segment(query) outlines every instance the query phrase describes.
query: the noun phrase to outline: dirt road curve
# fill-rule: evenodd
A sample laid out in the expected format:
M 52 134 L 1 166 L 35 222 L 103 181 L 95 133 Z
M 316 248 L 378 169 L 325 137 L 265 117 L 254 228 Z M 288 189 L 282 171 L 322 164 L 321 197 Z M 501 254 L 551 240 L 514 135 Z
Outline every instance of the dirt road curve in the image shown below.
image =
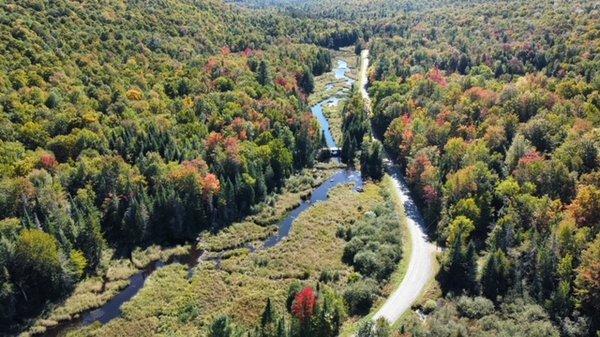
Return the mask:
M 410 235 L 411 244 L 410 261 L 405 275 L 400 285 L 389 297 L 381 308 L 374 314 L 373 319 L 385 318 L 388 322 L 393 323 L 399 319 L 405 311 L 409 309 L 419 296 L 429 282 L 435 275 L 436 265 L 435 254 L 438 250 L 437 246 L 429 242 L 424 230 L 425 224 L 421 215 L 416 205 L 412 199 L 410 193 L 398 167 L 394 165 L 386 157 L 385 164 L 387 173 L 394 179 L 395 190 L 403 204 L 405 209 L 407 225 Z M 371 109 L 371 101 L 366 88 L 369 50 L 361 50 L 360 68 L 358 82 L 362 94 L 367 106 Z
M 406 215 L 407 226 L 410 234 L 411 245 L 410 260 L 406 273 L 400 285 L 388 298 L 384 304 L 375 314 L 372 319 L 376 320 L 381 317 L 385 318 L 388 322 L 393 323 L 400 318 L 403 313 L 410 308 L 433 277 L 435 276 L 436 264 L 435 253 L 439 250 L 434 244 L 430 243 L 424 231 L 424 222 L 418 209 L 410 196 L 408 188 L 399 172 L 398 168 L 391 165 L 388 160 L 387 167 L 387 171 L 393 178 L 396 192 L 403 203 Z
M 360 58 L 360 67 L 358 77 L 358 85 L 366 105 L 370 113 L 371 105 L 371 100 L 369 95 L 366 89 L 367 81 L 367 73 L 369 62 L 369 49 L 365 49 L 361 51 Z

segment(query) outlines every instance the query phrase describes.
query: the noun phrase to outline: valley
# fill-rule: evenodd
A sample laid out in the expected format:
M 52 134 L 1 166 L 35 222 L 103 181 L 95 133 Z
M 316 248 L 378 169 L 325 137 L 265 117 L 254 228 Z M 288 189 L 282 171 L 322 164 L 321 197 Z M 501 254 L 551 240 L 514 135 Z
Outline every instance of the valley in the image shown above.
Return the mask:
M 457 336 L 600 337 L 600 266 L 600 8 L 595 1 L 437 0 L 113 0 L 91 1 L 6 0 L 0 7 L 0 336 L 126 337 L 453 337 Z

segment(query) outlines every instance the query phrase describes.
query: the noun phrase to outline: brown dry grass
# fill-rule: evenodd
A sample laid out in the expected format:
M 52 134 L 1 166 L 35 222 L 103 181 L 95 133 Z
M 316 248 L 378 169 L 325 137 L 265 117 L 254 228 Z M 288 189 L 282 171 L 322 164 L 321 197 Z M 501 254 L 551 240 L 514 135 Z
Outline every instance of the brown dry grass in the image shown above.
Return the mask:
M 171 265 L 157 271 L 149 279 L 141 292 L 123 307 L 123 318 L 114 321 L 96 331 L 96 335 L 109 336 L 116 335 L 120 331 L 129 331 L 134 321 L 148 321 L 158 317 L 160 327 L 157 331 L 169 331 L 169 335 L 180 336 L 202 334 L 206 326 L 218 315 L 228 315 L 247 327 L 254 325 L 262 311 L 267 297 L 271 297 L 281 311 L 289 284 L 296 279 L 316 284 L 322 271 L 337 271 L 341 274 L 340 280 L 329 285 L 341 291 L 347 283 L 348 276 L 353 273 L 352 268 L 342 263 L 341 259 L 345 242 L 336 236 L 338 226 L 350 226 L 368 210 L 383 202 L 380 186 L 368 183 L 363 193 L 354 192 L 350 186 L 340 186 L 331 191 L 329 199 L 315 205 L 296 219 L 293 230 L 289 238 L 277 246 L 255 253 L 234 254 L 221 262 L 221 269 L 216 269 L 214 261 L 204 261 L 190 281 L 187 277 L 187 269 L 180 265 Z M 199 314 L 189 321 L 182 321 L 181 313 L 191 306 Z M 217 234 L 227 238 L 230 233 Z M 139 332 L 132 336 L 142 336 L 146 334 Z M 95 329 L 90 327 L 84 335 Z M 214 238 L 205 238 L 209 243 Z

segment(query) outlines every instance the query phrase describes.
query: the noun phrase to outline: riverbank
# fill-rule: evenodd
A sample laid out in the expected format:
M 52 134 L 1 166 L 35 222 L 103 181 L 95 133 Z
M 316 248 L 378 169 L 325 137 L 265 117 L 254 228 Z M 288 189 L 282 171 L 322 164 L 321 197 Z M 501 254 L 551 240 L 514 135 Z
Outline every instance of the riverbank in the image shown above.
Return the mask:
M 185 335 L 201 333 L 218 315 L 228 315 L 245 327 L 250 327 L 255 324 L 267 298 L 272 298 L 281 309 L 288 285 L 295 281 L 311 284 L 325 282 L 340 293 L 347 291 L 356 280 L 362 278 L 348 261 L 343 261 L 344 248 L 347 242 L 340 233 L 350 233 L 353 226 L 376 209 L 395 207 L 386 214 L 394 213 L 401 218 L 403 213 L 389 199 L 394 197 L 393 179 L 388 178 L 379 184 L 367 183 L 363 189 L 359 171 L 344 171 L 344 166 L 334 162 L 329 164 L 320 164 L 315 168 L 289 178 L 280 194 L 271 196 L 256 208 L 255 213 L 215 234 L 205 233 L 200 236 L 196 247 L 185 247 L 186 251 L 198 253 L 187 263 L 168 263 L 152 269 L 138 281 L 140 287 L 113 305 L 90 316 L 61 332 L 79 329 L 71 334 L 77 336 L 101 335 L 109 336 L 153 334 L 166 327 L 168 332 L 177 332 Z M 315 106 L 322 106 L 332 98 L 337 103 L 345 98 L 354 80 L 358 58 L 354 56 L 354 67 L 339 59 L 335 70 L 323 76 L 337 78 L 326 90 L 331 94 Z M 330 144 L 336 145 L 328 119 L 313 108 L 313 112 L 321 121 Z M 150 264 L 153 256 L 161 256 L 160 251 L 131 259 L 134 265 Z M 386 280 L 374 292 L 382 296 L 388 295 L 393 289 Z M 405 261 L 391 278 L 392 282 L 402 277 Z M 101 317 L 100 322 L 81 328 L 93 321 L 95 317 Z M 382 298 L 373 293 L 375 303 L 382 303 Z M 360 185 L 362 193 L 356 192 L 355 185 Z M 401 227 L 401 220 L 397 220 L 397 226 Z M 394 237 L 403 236 L 399 231 Z M 115 311 L 108 314 L 105 309 Z
M 23 337 L 43 334 L 61 325 L 71 321 L 79 321 L 84 313 L 103 306 L 108 303 L 121 293 L 133 287 L 141 288 L 142 284 L 134 284 L 143 274 L 155 269 L 157 263 L 165 263 L 175 258 L 189 254 L 192 245 L 181 245 L 165 248 L 154 245 L 143 250 L 138 249 L 133 252 L 131 259 L 114 258 L 114 251 L 106 250 L 103 254 L 102 265 L 100 274 L 88 278 L 80 282 L 69 297 L 62 302 L 48 309 L 47 313 L 32 323 L 30 328 L 19 336 Z
M 315 78 L 314 85 L 314 90 L 308 99 L 309 104 L 312 106 L 328 98 L 335 97 L 341 98 L 348 93 L 353 84 L 357 80 L 358 76 L 359 57 L 354 52 L 354 47 L 347 47 L 337 50 L 331 51 L 333 60 L 332 71 L 323 74 Z
M 120 315 L 120 306 L 131 299 L 145 284 L 146 278 L 154 272 L 168 264 L 177 263 L 188 268 L 194 268 L 201 253 L 203 259 L 214 260 L 211 254 L 225 249 L 240 248 L 245 244 L 260 246 L 260 241 L 276 233 L 277 229 L 276 223 L 280 220 L 291 210 L 299 206 L 321 185 L 329 179 L 344 166 L 336 163 L 320 163 L 311 169 L 307 169 L 287 179 L 284 189 L 278 194 L 271 195 L 262 203 L 256 206 L 257 213 L 246 218 L 244 222 L 234 224 L 222 231 L 222 235 L 217 241 L 212 234 L 200 233 L 198 246 L 193 248 L 191 244 L 181 246 L 169 247 L 151 246 L 144 250 L 138 249 L 132 253 L 131 259 L 114 259 L 111 251 L 105 251 L 102 272 L 79 283 L 73 293 L 61 303 L 50 309 L 47 314 L 36 320 L 21 336 L 62 336 L 67 331 L 89 324 L 98 319 L 104 322 Z
M 174 335 L 205 335 L 207 328 L 216 317 L 223 315 L 230 317 L 239 325 L 246 328 L 253 327 L 259 321 L 266 302 L 269 297 L 279 312 L 284 312 L 288 286 L 294 282 L 313 285 L 324 284 L 341 294 L 348 290 L 351 284 L 362 278 L 351 265 L 343 262 L 345 246 L 349 243 L 343 234 L 364 225 L 363 219 L 372 218 L 385 207 L 392 193 L 389 182 L 373 183 L 368 181 L 363 188 L 363 192 L 357 192 L 352 184 L 343 184 L 330 190 L 328 199 L 312 205 L 295 219 L 293 229 L 287 238 L 275 246 L 254 252 L 247 248 L 234 248 L 218 252 L 219 261 L 204 259 L 190 278 L 185 267 L 177 264 L 169 265 L 152 274 L 139 294 L 123 306 L 123 316 L 105 325 L 92 325 L 73 334 L 73 336 L 144 336 L 166 331 Z M 220 232 L 207 240 L 211 242 L 229 241 L 232 233 Z M 395 225 L 402 226 L 399 220 Z M 383 287 L 377 291 L 385 291 Z
M 304 212 L 309 205 L 306 200 L 315 202 L 326 199 L 329 190 L 339 184 L 350 182 L 361 183 L 359 172 L 351 172 L 339 171 L 346 166 L 334 162 L 327 164 L 319 164 L 313 169 L 308 169 L 297 175 L 290 177 L 280 194 L 270 196 L 261 204 L 255 207 L 256 214 L 248 216 L 241 222 L 230 226 L 220 232 L 218 236 L 205 233 L 200 235 L 198 247 L 178 247 L 174 250 L 180 254 L 181 258 L 160 260 L 163 249 L 155 246 L 145 254 L 138 252 L 130 260 L 124 259 L 119 273 L 113 272 L 108 274 L 119 274 L 119 287 L 98 285 L 91 279 L 81 283 L 82 291 L 77 291 L 62 304 L 56 307 L 42 319 L 38 319 L 24 335 L 59 336 L 70 330 L 76 329 L 98 320 L 103 324 L 111 325 L 115 319 L 121 316 L 121 311 L 146 285 L 147 278 L 161 272 L 175 268 L 179 265 L 186 270 L 186 277 L 191 279 L 199 268 L 195 265 L 204 262 L 208 262 L 218 268 L 228 259 L 234 256 L 246 255 L 259 249 L 270 247 L 285 239 L 291 230 L 296 215 Z M 335 78 L 339 85 L 332 84 L 326 89 L 329 95 L 338 99 L 343 99 L 348 87 L 354 82 L 352 71 L 342 59 L 336 59 L 337 66 L 333 71 L 323 76 Z M 102 300 L 91 301 L 87 298 L 96 295 L 100 288 Z M 329 127 L 326 132 L 332 140 Z M 95 323 L 91 327 L 97 327 L 101 324 Z M 318 83 L 324 82 L 318 77 Z M 101 280 L 108 277 L 99 276 Z

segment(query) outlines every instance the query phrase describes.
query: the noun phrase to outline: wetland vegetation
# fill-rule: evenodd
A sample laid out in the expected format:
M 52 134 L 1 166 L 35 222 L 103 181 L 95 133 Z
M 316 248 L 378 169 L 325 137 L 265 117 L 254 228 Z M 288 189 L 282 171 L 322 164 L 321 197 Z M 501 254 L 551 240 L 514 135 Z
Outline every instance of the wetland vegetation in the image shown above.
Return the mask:
M 0 3 L 0 336 L 176 336 L 255 337 L 525 336 L 600 337 L 600 74 L 600 8 L 595 1 L 532 0 L 373 0 L 113 0 L 91 1 L 8 0 Z

